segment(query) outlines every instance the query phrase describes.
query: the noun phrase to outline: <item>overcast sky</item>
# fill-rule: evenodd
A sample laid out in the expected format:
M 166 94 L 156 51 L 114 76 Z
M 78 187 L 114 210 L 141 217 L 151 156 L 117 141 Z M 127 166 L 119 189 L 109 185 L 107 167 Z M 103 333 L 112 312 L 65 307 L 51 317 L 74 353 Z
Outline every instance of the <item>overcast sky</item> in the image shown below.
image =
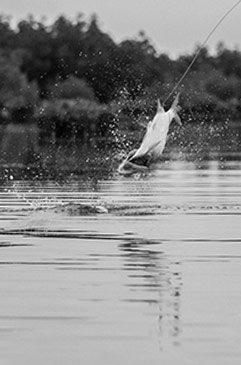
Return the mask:
M 168 53 L 171 57 L 187 52 L 193 51 L 195 45 L 202 42 L 213 27 L 224 14 L 237 0 L 0 0 L 0 13 L 11 15 L 14 20 L 18 21 L 30 14 L 35 15 L 39 20 L 41 16 L 46 16 L 49 21 L 55 20 L 59 14 L 64 14 L 72 19 L 79 13 L 83 13 L 87 20 L 91 14 L 96 13 L 99 18 L 101 28 L 108 33 L 118 42 L 127 38 L 132 38 L 136 36 L 140 30 L 144 30 L 158 51 Z M 232 48 L 236 47 L 241 49 L 241 3 L 224 21 L 209 41 L 208 45 L 212 51 L 219 41 L 223 41 L 227 47 Z

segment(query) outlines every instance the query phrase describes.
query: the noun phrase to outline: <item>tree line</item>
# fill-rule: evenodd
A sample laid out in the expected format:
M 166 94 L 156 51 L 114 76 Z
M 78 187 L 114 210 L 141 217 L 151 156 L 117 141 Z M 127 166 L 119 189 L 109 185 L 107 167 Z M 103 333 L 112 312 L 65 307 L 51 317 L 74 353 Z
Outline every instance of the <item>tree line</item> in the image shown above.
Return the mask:
M 31 16 L 12 27 L 10 18 L 2 15 L 0 19 L 0 120 L 2 124 L 11 122 L 24 123 L 33 122 L 37 124 L 47 139 L 54 134 L 56 138 L 80 138 L 87 143 L 93 136 L 106 137 L 110 131 L 113 138 L 115 128 L 129 132 L 134 131 L 140 121 L 151 116 L 154 112 L 157 98 L 164 100 L 188 67 L 194 56 L 197 48 L 190 54 L 179 55 L 176 59 L 172 59 L 165 53 L 158 53 L 151 41 L 142 30 L 134 39 L 128 39 L 118 43 L 113 40 L 110 35 L 102 31 L 95 14 L 87 21 L 81 13 L 73 21 L 62 15 L 51 24 L 46 24 L 44 20 L 38 21 Z M 212 55 L 205 46 L 201 51 L 191 70 L 180 86 L 182 110 L 186 120 L 205 118 L 208 114 L 208 119 L 219 120 L 225 118 L 239 118 L 241 114 L 241 54 L 239 50 L 232 50 L 220 43 Z

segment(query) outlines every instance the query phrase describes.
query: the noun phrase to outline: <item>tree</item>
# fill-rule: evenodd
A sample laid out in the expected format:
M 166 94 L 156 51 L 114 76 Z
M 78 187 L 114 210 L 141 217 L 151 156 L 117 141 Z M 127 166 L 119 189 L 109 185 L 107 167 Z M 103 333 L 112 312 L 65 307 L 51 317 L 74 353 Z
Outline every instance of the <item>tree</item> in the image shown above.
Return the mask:
M 20 70 L 18 65 L 13 60 L 0 55 L 0 107 L 7 109 L 10 111 L 21 108 L 33 108 L 37 103 L 39 98 L 37 85 L 33 82 L 29 83 L 26 77 Z
M 95 96 L 93 91 L 92 89 L 87 83 L 84 79 L 80 79 L 74 76 L 75 75 L 70 75 L 67 79 L 58 81 L 56 80 L 53 84 L 51 83 L 49 89 L 48 87 L 48 92 L 49 98 L 66 99 L 73 99 L 71 100 L 78 99 L 95 100 Z
M 13 29 L 11 29 L 10 22 L 10 17 L 4 16 L 5 15 L 0 15 L 0 49 L 11 50 L 15 48 L 16 46 L 16 37 L 15 33 Z
M 46 84 L 48 79 L 52 77 L 52 59 L 53 47 L 51 43 L 51 37 L 49 32 L 47 28 L 40 22 L 35 21 L 33 17 L 30 17 L 26 20 L 22 21 L 18 23 L 17 40 L 18 48 L 22 50 L 22 56 L 21 71 L 27 75 L 29 81 L 37 81 L 40 88 L 40 91 L 44 90 Z
M 225 47 L 223 43 L 219 43 L 217 47 L 216 66 L 219 69 L 223 71 L 226 76 L 230 76 L 231 75 L 241 78 L 241 55 L 240 51 L 236 50 L 230 50 L 226 48 Z

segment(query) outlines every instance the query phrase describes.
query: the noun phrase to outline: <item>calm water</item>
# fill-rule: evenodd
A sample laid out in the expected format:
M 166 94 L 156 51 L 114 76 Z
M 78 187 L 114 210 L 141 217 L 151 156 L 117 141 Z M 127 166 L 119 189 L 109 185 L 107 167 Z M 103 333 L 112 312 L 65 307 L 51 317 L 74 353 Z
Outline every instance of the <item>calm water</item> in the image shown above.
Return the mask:
M 65 364 L 104 365 L 121 364 L 171 364 L 241 364 L 241 285 L 241 162 L 220 163 L 213 161 L 197 168 L 192 163 L 174 162 L 152 175 L 139 178 L 124 178 L 117 176 L 109 180 L 94 182 L 75 181 L 64 184 L 49 182 L 38 183 L 13 181 L 1 186 L 0 241 L 0 349 L 1 363 L 5 365 L 14 364 L 22 365 Z

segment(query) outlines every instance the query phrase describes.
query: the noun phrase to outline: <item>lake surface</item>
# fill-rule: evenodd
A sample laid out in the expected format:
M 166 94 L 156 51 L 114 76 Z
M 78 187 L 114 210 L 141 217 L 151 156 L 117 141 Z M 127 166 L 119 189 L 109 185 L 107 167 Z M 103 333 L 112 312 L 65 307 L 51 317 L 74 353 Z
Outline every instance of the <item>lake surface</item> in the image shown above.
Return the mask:
M 76 179 L 67 183 L 18 181 L 11 180 L 0 187 L 0 276 L 0 349 L 1 363 L 5 365 L 77 364 L 91 365 L 134 364 L 142 365 L 171 364 L 241 364 L 241 358 L 241 195 L 241 163 L 237 161 L 222 162 L 210 161 L 197 165 L 193 163 L 176 161 L 162 166 L 160 170 L 148 176 L 124 178 L 116 175 L 109 179 L 84 181 Z

